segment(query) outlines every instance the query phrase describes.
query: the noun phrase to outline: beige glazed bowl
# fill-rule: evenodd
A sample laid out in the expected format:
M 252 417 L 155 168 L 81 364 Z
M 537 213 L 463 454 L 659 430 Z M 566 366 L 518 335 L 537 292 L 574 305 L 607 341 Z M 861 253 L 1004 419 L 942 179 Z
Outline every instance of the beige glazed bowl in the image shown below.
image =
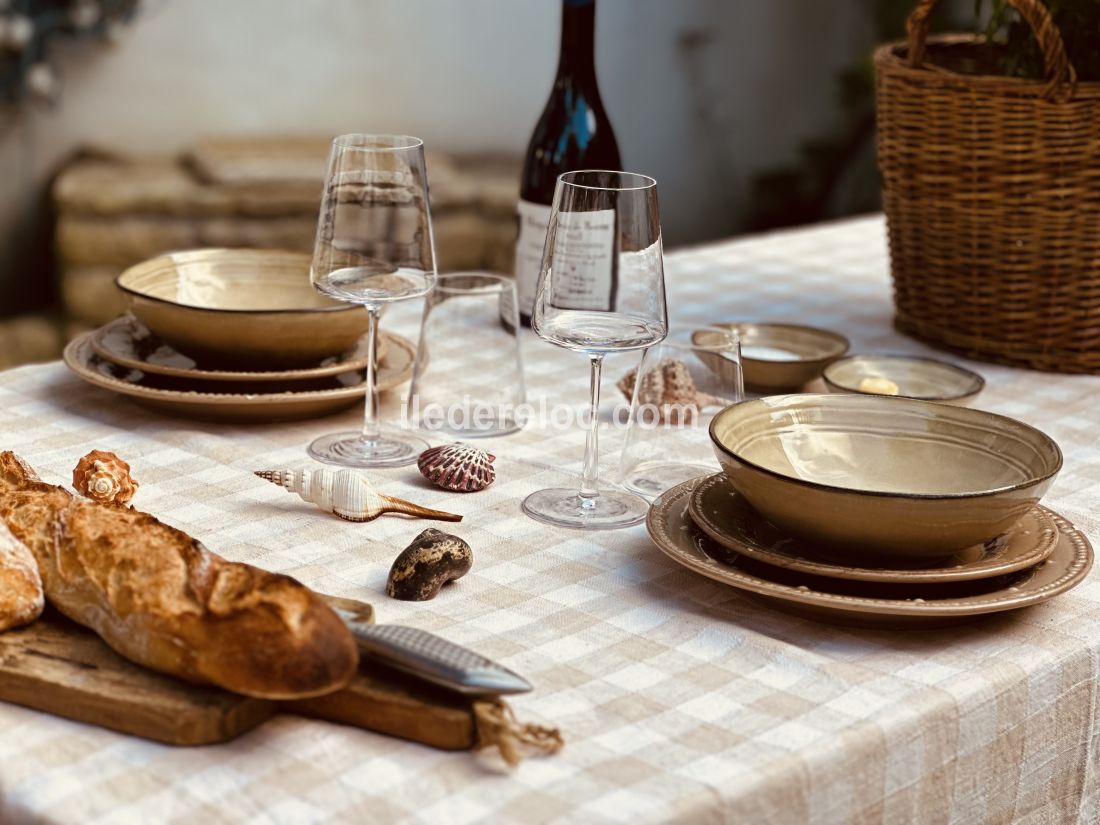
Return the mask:
M 888 393 L 902 397 L 960 405 L 966 405 L 975 399 L 985 386 L 984 378 L 974 372 L 947 362 L 931 358 L 897 355 L 857 355 L 841 358 L 826 367 L 822 376 L 829 391 L 868 394 L 883 394 L 881 387 L 896 388 L 896 392 Z
M 730 406 L 713 418 L 709 432 L 716 454 L 731 485 L 765 518 L 800 538 L 863 556 L 935 557 L 988 541 L 1004 532 L 1041 499 L 1063 465 L 1059 448 L 1047 435 L 1017 420 L 990 413 L 924 401 L 865 395 L 806 394 L 768 397 Z
M 769 392 L 798 389 L 819 377 L 826 366 L 846 353 L 849 347 L 848 339 L 834 332 L 813 327 L 791 324 L 738 322 L 713 325 L 735 331 L 741 339 L 741 354 L 744 383 L 751 388 Z
M 157 336 L 206 367 L 242 367 L 268 369 L 308 366 L 353 348 L 367 329 L 368 317 L 365 308 L 331 299 L 315 291 L 309 279 L 309 255 L 272 250 L 226 249 L 203 249 L 166 254 L 129 268 L 116 279 L 117 286 L 131 297 L 131 312 Z

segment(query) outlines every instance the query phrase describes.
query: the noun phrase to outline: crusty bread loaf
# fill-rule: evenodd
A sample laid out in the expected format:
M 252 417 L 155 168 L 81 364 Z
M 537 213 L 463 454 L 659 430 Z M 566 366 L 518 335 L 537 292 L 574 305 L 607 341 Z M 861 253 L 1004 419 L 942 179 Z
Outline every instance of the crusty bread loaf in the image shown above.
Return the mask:
M 44 608 L 44 598 L 42 584 L 35 560 L 29 549 L 10 532 L 4 524 L 0 521 L 0 632 L 27 624 L 38 618 Z
M 317 595 L 293 579 L 222 559 L 182 532 L 159 522 L 151 515 L 121 506 L 76 499 L 60 487 L 44 484 L 14 453 L 0 453 L 0 519 L 29 547 L 38 564 L 47 600 L 63 614 L 95 631 L 118 653 L 147 667 L 193 681 L 211 683 L 242 694 L 271 699 L 288 699 L 320 695 L 340 688 L 350 681 L 357 668 L 357 649 L 350 631 Z

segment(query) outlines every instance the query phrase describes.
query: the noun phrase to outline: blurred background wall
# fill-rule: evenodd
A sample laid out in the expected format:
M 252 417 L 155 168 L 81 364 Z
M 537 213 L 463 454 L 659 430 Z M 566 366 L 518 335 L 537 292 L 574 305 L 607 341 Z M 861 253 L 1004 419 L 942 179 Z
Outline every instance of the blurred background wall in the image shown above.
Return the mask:
M 26 104 L 0 122 L 0 315 L 26 311 L 51 300 L 49 179 L 78 146 L 93 144 L 135 154 L 164 155 L 180 151 L 202 136 L 243 134 L 322 135 L 353 131 L 408 132 L 424 137 L 431 148 L 458 153 L 499 153 L 520 156 L 547 95 L 557 60 L 560 3 L 555 0 L 146 0 L 113 45 L 62 44 L 50 58 L 63 75 L 60 98 L 49 109 Z M 758 206 L 785 179 L 767 174 L 803 160 L 807 142 L 831 129 L 838 118 L 839 74 L 864 60 L 876 37 L 874 4 L 868 0 L 598 0 L 597 61 L 602 93 L 628 168 L 653 174 L 660 182 L 666 246 L 703 241 L 772 222 Z M 857 198 L 830 211 L 845 212 L 864 205 Z

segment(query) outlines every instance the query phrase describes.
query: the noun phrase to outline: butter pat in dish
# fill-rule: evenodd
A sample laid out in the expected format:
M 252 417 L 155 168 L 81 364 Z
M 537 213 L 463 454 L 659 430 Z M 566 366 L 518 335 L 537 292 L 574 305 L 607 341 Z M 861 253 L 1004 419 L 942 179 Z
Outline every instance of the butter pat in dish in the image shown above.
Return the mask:
M 857 354 L 838 359 L 825 368 L 822 376 L 829 391 L 836 393 L 855 393 L 888 395 L 967 406 L 984 388 L 985 380 L 977 373 L 947 362 L 931 358 L 899 355 L 861 355 Z

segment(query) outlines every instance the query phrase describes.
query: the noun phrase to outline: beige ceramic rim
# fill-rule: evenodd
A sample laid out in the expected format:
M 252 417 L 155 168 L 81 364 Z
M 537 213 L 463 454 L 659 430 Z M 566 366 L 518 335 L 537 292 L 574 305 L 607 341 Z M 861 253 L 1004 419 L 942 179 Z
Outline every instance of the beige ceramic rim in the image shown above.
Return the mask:
M 152 374 L 208 381 L 244 382 L 251 381 L 283 381 L 304 380 L 364 370 L 368 361 L 365 349 L 366 345 L 362 340 L 355 350 L 347 354 L 349 358 L 327 366 L 273 371 L 237 371 L 193 369 L 152 363 L 117 353 L 102 342 L 104 336 L 125 325 L 143 325 L 132 315 L 123 315 L 91 332 L 90 345 L 97 356 L 118 365 Z M 378 340 L 379 360 L 385 358 L 391 336 L 380 330 Z M 191 358 L 182 353 L 177 353 L 184 357 Z
M 717 491 L 742 498 L 728 483 L 723 472 L 697 480 L 688 502 L 691 517 L 696 526 L 715 542 L 734 552 L 780 568 L 836 579 L 904 584 L 909 583 L 941 583 L 982 579 L 1014 572 L 1042 562 L 1049 557 L 1057 545 L 1059 532 L 1048 511 L 1040 507 L 1033 508 L 1023 518 L 1033 520 L 1038 539 L 1028 550 L 1008 559 L 997 557 L 986 560 L 984 556 L 972 562 L 910 569 L 865 567 L 826 562 L 774 551 L 740 533 L 732 532 L 729 525 L 708 515 L 706 498 Z M 951 561 L 974 547 L 946 558 Z M 1021 529 L 1020 522 L 1008 532 Z M 744 507 L 752 512 L 751 505 L 744 501 Z
M 258 257 L 271 258 L 284 258 L 287 262 L 299 265 L 308 273 L 311 259 L 308 254 L 267 248 L 234 248 L 213 247 L 184 250 L 160 255 L 129 267 L 115 278 L 115 284 L 123 292 L 133 297 L 174 307 L 183 307 L 190 310 L 220 314 L 286 314 L 344 312 L 361 309 L 360 305 L 352 303 L 335 303 L 328 305 L 305 307 L 261 308 L 223 308 L 184 303 L 156 296 L 127 285 L 126 281 L 143 275 L 150 270 L 154 271 L 165 266 L 177 267 L 180 262 L 186 263 L 188 256 L 208 255 L 218 253 L 229 253 L 241 258 L 254 254 Z
M 872 497 L 906 499 L 957 500 L 989 497 L 1033 486 L 1056 476 L 1063 468 L 1063 454 L 1057 443 L 1042 431 L 1017 419 L 986 411 L 944 405 L 936 402 L 917 399 L 875 395 L 806 393 L 802 394 L 787 394 L 743 401 L 726 408 L 712 418 L 708 430 L 711 443 L 735 461 L 773 478 L 818 490 Z M 827 484 L 784 474 L 749 460 L 730 449 L 717 438 L 715 431 L 716 424 L 735 407 L 779 399 L 792 399 L 802 402 L 818 401 L 828 405 L 832 399 L 865 398 L 891 403 L 921 405 L 941 411 L 953 411 L 960 415 L 978 416 L 1011 422 L 1015 426 L 1031 431 L 1046 441 L 1057 457 L 1056 465 L 1051 471 L 1008 486 L 987 490 L 958 493 L 919 493 L 864 489 Z
M 764 330 L 792 331 L 830 342 L 831 347 L 818 354 L 808 356 L 793 352 L 791 354 L 799 357 L 779 361 L 742 356 L 743 361 L 747 360 L 761 365 L 794 364 L 811 364 L 841 357 L 850 349 L 850 341 L 846 336 L 828 329 L 799 324 L 747 321 L 734 321 L 717 323 L 708 325 L 733 331 L 741 338 L 743 346 L 752 346 L 752 341 L 746 341 L 746 336 L 741 330 L 745 327 L 752 327 Z
M 317 391 L 245 394 L 239 393 L 211 393 L 154 389 L 137 386 L 102 374 L 88 366 L 93 353 L 90 338 L 93 333 L 85 333 L 69 343 L 63 352 L 63 361 L 78 377 L 95 386 L 140 400 L 165 405 L 183 405 L 214 410 L 219 407 L 250 407 L 274 409 L 280 406 L 303 405 L 313 402 L 332 402 L 336 406 L 345 401 L 349 403 L 364 395 L 365 387 L 361 384 L 351 387 Z M 381 392 L 391 389 L 405 382 L 411 377 L 415 351 L 414 345 L 403 337 L 390 333 L 382 333 L 390 338 L 394 363 L 381 365 L 377 377 L 377 390 Z
M 830 371 L 835 371 L 838 366 L 859 358 L 870 359 L 889 360 L 897 362 L 906 361 L 929 364 L 956 372 L 971 380 L 973 388 L 964 393 L 936 395 L 907 395 L 899 393 L 897 397 L 920 400 L 943 402 L 955 402 L 974 398 L 984 390 L 986 383 L 984 377 L 973 371 L 950 362 L 930 357 L 894 354 L 856 353 L 842 356 L 826 366 L 822 374 L 822 379 L 829 388 L 845 393 L 865 395 L 882 395 L 882 393 L 867 392 L 851 386 L 831 380 L 829 376 Z
M 910 624 L 922 620 L 962 618 L 1017 609 L 1041 603 L 1072 588 L 1085 578 L 1093 563 L 1093 550 L 1087 538 L 1063 517 L 1047 509 L 1060 534 L 1058 545 L 1049 559 L 1035 568 L 1031 578 L 982 595 L 948 599 L 891 599 L 851 596 L 818 591 L 773 582 L 720 563 L 706 554 L 700 545 L 711 541 L 690 519 L 687 504 L 698 478 L 667 490 L 652 503 L 645 522 L 650 536 L 661 551 L 677 563 L 714 580 L 770 600 L 814 608 L 841 619 L 851 619 L 859 615 L 908 619 Z

